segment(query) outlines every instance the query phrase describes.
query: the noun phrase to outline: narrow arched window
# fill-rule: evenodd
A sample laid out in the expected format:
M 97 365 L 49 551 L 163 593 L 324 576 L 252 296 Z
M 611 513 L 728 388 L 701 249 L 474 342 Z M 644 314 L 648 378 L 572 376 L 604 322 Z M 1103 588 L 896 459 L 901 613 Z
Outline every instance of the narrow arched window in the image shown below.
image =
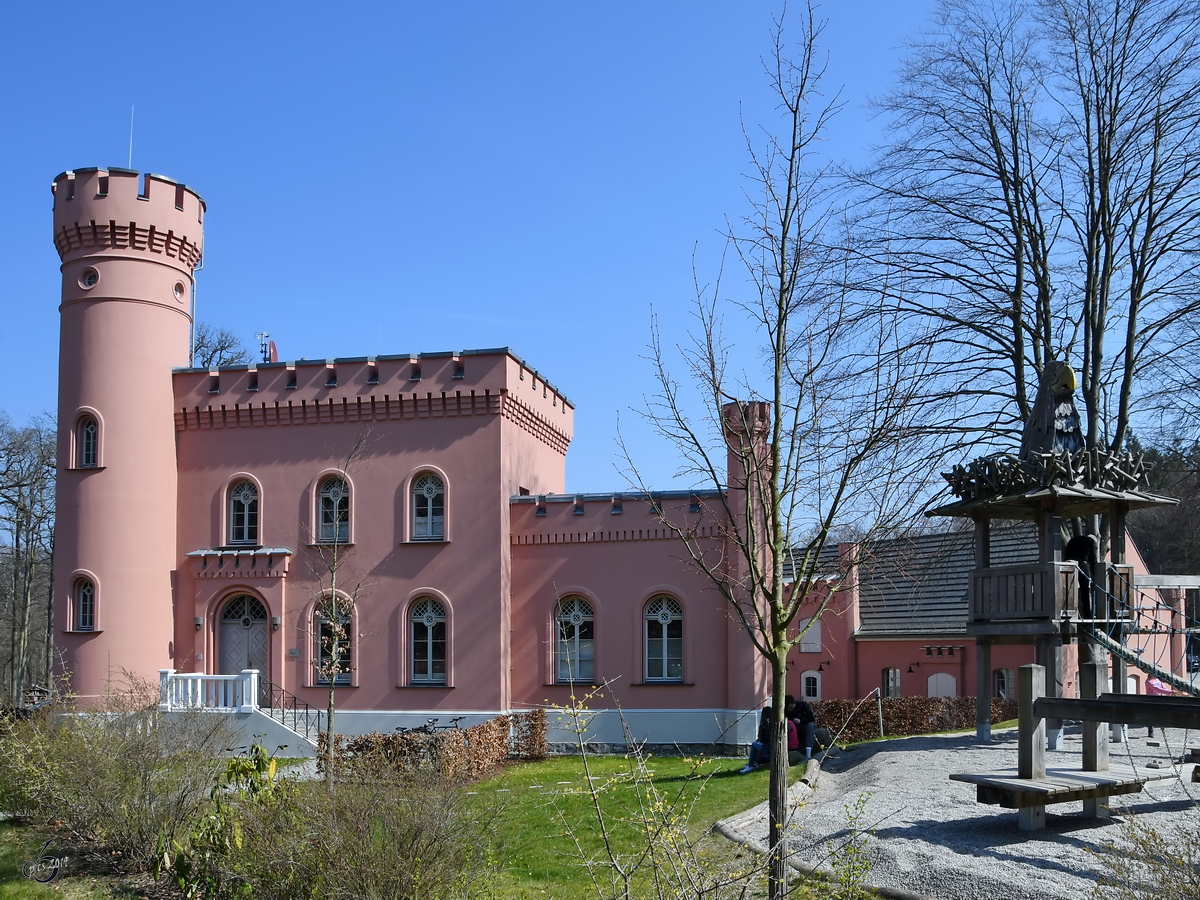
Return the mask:
M 320 543 L 344 543 L 348 541 L 350 504 L 349 487 L 343 479 L 335 477 L 323 481 L 319 493 L 319 535 L 318 539 Z
M 683 613 L 680 605 L 673 597 L 661 596 L 650 601 L 646 608 L 645 619 L 645 677 L 647 681 L 680 681 L 683 676 Z
M 576 597 L 563 600 L 559 605 L 556 616 L 557 628 L 557 681 L 593 683 L 594 675 L 594 615 L 592 607 L 584 599 Z
M 99 432 L 97 420 L 89 416 L 85 416 L 79 421 L 77 439 L 77 467 L 82 468 L 92 468 L 98 466 L 98 440 Z
M 1000 668 L 993 670 L 993 697 L 1000 699 L 1012 699 L 1015 695 L 1015 681 L 1012 670 Z
M 336 617 L 319 613 L 315 616 L 316 658 L 316 681 L 320 684 L 329 684 L 331 680 L 338 684 L 350 684 L 352 679 L 353 663 L 353 637 L 352 632 L 353 620 L 350 614 L 344 610 L 338 609 Z
M 74 599 L 74 629 L 78 631 L 95 631 L 95 589 L 93 583 L 87 579 L 81 579 L 76 583 Z
M 410 617 L 411 654 L 411 683 L 445 684 L 447 679 L 446 611 L 442 604 L 430 598 L 418 601 L 413 607 Z
M 415 480 L 413 487 L 413 506 L 412 539 L 416 541 L 439 541 L 445 539 L 444 519 L 445 489 L 442 480 L 435 475 L 426 473 Z
M 229 493 L 229 543 L 257 545 L 259 541 L 258 489 L 251 481 L 240 481 L 232 486 Z

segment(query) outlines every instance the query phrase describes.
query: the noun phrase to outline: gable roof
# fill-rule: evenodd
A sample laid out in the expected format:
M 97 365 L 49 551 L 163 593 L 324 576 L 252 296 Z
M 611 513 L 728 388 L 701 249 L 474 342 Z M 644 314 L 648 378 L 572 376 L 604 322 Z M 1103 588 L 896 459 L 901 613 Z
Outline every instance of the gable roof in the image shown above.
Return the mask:
M 872 542 L 867 549 L 867 558 L 859 570 L 860 637 L 942 634 L 963 634 L 968 615 L 968 590 L 970 571 L 975 567 L 973 529 L 967 529 Z M 1023 523 L 1008 525 L 993 523 L 991 531 L 991 565 L 996 566 L 1019 565 L 1038 562 L 1036 536 L 1033 527 Z

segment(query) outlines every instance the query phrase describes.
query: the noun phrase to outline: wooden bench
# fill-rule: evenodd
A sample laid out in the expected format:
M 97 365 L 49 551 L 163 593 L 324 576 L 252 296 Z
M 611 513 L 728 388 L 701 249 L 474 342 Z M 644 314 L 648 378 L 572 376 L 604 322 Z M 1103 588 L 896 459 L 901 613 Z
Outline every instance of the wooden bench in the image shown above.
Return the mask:
M 1089 663 L 1080 666 L 1081 693 L 1097 699 L 1045 698 L 1045 668 L 1037 665 L 1022 666 L 1019 671 L 1018 768 L 981 773 L 951 773 L 950 779 L 977 785 L 977 801 L 1017 810 L 1020 830 L 1037 830 L 1045 826 L 1045 805 L 1083 800 L 1085 816 L 1104 817 L 1108 815 L 1108 797 L 1141 792 L 1146 782 L 1176 778 L 1176 773 L 1138 772 L 1126 766 L 1109 765 L 1107 723 L 1200 728 L 1200 701 L 1190 698 L 1098 695 L 1098 686 L 1108 679 L 1106 663 Z M 1083 769 L 1046 768 L 1046 718 L 1080 720 L 1083 724 Z
M 952 780 L 975 784 L 977 788 L 977 801 L 1019 811 L 1028 808 L 1042 807 L 1044 824 L 1044 807 L 1049 804 L 1077 801 L 1101 800 L 1113 796 L 1140 792 L 1147 781 L 1174 779 L 1174 773 L 1138 773 L 1126 766 L 1112 765 L 1108 772 L 1092 772 L 1063 768 L 1046 768 L 1045 777 L 1038 779 L 1022 779 L 1015 768 L 985 773 L 957 773 L 949 775 Z

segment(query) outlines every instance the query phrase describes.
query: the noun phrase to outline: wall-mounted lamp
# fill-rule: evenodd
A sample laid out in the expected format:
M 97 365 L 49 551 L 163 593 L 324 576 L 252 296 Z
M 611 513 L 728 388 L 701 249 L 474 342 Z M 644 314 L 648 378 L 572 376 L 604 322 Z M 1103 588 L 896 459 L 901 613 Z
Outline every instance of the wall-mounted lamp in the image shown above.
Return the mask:
M 824 664 L 831 664 L 832 660 L 826 660 L 821 663 L 819 663 L 817 671 L 822 673 L 824 670 L 823 668 Z
M 274 616 L 270 619 L 272 630 L 279 630 L 281 623 L 281 618 L 278 616 Z
M 919 667 L 920 663 L 918 662 L 914 662 L 909 665 L 907 672 L 909 674 L 914 674 L 914 667 Z
M 194 617 L 194 623 L 196 631 L 200 631 L 202 629 L 204 620 L 203 617 Z

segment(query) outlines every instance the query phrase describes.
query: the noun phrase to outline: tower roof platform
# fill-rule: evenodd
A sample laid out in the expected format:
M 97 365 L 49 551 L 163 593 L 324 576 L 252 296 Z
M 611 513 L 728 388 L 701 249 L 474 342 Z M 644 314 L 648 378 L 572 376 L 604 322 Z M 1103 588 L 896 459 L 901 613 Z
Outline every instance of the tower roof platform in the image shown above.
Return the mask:
M 1178 500 L 1138 490 L 1124 490 L 1076 485 L 1031 486 L 1028 490 L 979 498 L 965 498 L 927 511 L 927 516 L 1035 520 L 1043 511 L 1052 510 L 1066 519 L 1106 513 L 1118 504 L 1129 510 L 1177 504 Z

